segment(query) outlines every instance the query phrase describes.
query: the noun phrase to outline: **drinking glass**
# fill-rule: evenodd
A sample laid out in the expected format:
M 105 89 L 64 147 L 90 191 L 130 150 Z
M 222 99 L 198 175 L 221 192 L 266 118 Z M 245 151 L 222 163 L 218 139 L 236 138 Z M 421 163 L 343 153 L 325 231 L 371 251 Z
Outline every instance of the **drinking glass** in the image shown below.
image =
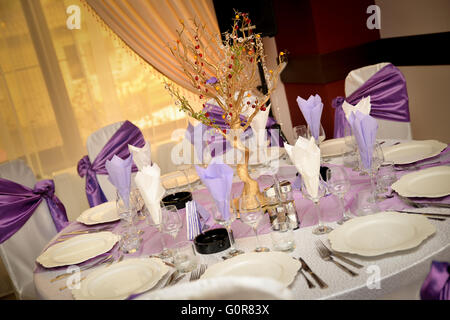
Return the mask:
M 227 231 L 230 243 L 230 249 L 226 255 L 228 258 L 244 253 L 243 251 L 235 248 L 235 243 L 233 234 L 231 228 L 231 224 L 235 221 L 236 217 L 236 213 L 233 205 L 233 210 L 229 210 L 229 214 L 228 215 L 223 212 L 219 210 L 215 204 L 209 204 L 206 208 L 212 215 L 216 223 L 224 227 Z
M 344 140 L 346 148 L 346 151 L 344 155 L 344 166 L 351 168 L 356 171 L 358 168 L 357 147 L 355 138 L 352 132 L 352 131 L 351 127 L 347 121 L 346 122 L 344 128 Z
M 177 270 L 182 273 L 192 272 L 197 267 L 198 263 L 198 258 L 195 251 L 193 244 L 189 241 L 182 241 L 177 243 L 172 246 L 173 254 L 173 262 Z
M 134 253 L 139 249 L 141 241 L 137 227 L 135 225 L 134 220 L 137 215 L 136 212 L 136 207 L 131 204 L 131 198 L 128 202 L 128 206 L 123 200 L 117 191 L 116 201 L 116 205 L 120 219 L 121 223 L 119 247 L 125 253 Z
M 169 205 L 161 207 L 161 229 L 162 233 L 169 234 L 175 240 L 177 235 L 179 231 L 182 227 L 182 220 L 177 209 L 175 205 Z M 161 256 L 170 257 L 171 253 L 167 249 L 163 241 L 163 250 Z
M 275 251 L 292 252 L 295 248 L 295 241 L 293 233 L 293 227 L 291 221 L 284 221 L 282 222 L 278 222 L 274 223 L 271 233 L 271 236 L 274 248 Z
M 301 136 L 302 137 L 309 139 L 310 135 L 310 133 L 308 129 L 307 125 L 300 125 L 294 127 L 294 136 L 296 140 Z
M 313 234 L 318 235 L 329 233 L 333 230 L 331 227 L 323 225 L 322 220 L 320 206 L 320 200 L 326 193 L 326 188 L 325 184 L 319 174 L 319 180 L 317 194 L 315 195 L 311 195 L 308 190 L 306 186 L 305 180 L 302 176 L 301 186 L 301 190 L 304 196 L 313 202 L 317 213 L 318 219 L 318 226 L 313 230 Z
M 345 209 L 344 199 L 346 194 L 349 190 L 351 185 L 346 172 L 342 167 L 332 166 L 334 167 L 329 167 L 326 173 L 327 183 L 328 189 L 332 194 L 337 196 L 339 200 L 339 203 L 342 209 L 343 217 L 336 223 L 342 224 L 352 218 L 347 214 L 347 211 Z
M 257 246 L 254 252 L 264 252 L 271 251 L 266 247 L 261 247 L 257 231 L 257 227 L 259 223 L 262 218 L 263 214 L 260 202 L 256 196 L 242 195 L 239 201 L 239 206 L 240 220 L 250 226 L 254 230 L 257 242 Z
M 316 145 L 318 146 L 325 140 L 326 136 L 324 129 L 322 125 L 320 125 L 319 131 L 319 135 L 318 139 L 315 139 Z M 309 134 L 307 138 L 308 139 L 310 139 L 311 136 L 313 136 L 309 126 L 308 125 L 308 130 Z
M 378 172 L 377 177 L 377 193 L 380 194 L 388 192 L 389 187 L 397 180 L 396 172 L 394 168 L 394 162 L 392 161 L 385 161 L 381 166 Z M 385 198 L 383 198 L 379 197 L 380 200 Z
M 357 215 L 359 216 L 363 216 L 376 213 L 380 211 L 380 209 L 377 204 L 374 200 L 374 196 L 373 192 L 371 188 L 365 188 L 367 189 L 360 190 L 357 195 Z

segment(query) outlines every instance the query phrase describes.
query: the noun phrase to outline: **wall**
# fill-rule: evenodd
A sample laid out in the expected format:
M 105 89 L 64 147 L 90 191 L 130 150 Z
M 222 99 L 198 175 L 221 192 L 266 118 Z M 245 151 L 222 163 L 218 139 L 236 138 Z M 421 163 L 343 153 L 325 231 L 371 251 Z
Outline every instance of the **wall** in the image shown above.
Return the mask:
M 432 66 L 400 66 L 399 68 L 405 76 L 408 90 L 413 138 L 418 140 L 425 139 L 437 139 L 446 143 L 450 143 L 450 132 L 448 122 L 450 118 L 450 65 L 434 65 Z M 420 0 L 375 0 L 375 4 L 379 6 L 381 11 L 381 25 L 380 34 L 381 38 L 388 38 L 450 31 L 450 0 L 430 0 L 426 1 Z

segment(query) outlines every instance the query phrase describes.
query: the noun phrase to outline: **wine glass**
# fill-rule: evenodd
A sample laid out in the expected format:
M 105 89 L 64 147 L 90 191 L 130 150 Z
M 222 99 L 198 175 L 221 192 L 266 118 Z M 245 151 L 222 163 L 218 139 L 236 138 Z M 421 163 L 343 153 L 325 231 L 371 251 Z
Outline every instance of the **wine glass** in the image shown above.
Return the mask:
M 322 125 L 320 125 L 318 139 L 315 139 L 316 145 L 318 146 L 325 140 L 326 136 L 324 129 Z M 311 136 L 313 136 L 310 126 L 309 125 L 307 126 L 308 134 L 305 138 L 310 139 Z
M 352 218 L 347 214 L 345 209 L 344 200 L 346 194 L 349 190 L 351 185 L 346 172 L 343 168 L 335 166 L 332 167 L 329 167 L 326 173 L 326 179 L 328 188 L 330 192 L 338 197 L 341 208 L 342 206 L 343 217 L 336 223 L 342 224 Z
M 241 250 L 236 249 L 234 243 L 235 243 L 231 228 L 231 224 L 235 221 L 236 217 L 236 213 L 233 205 L 233 210 L 227 210 L 230 211 L 226 213 L 219 210 L 215 204 L 211 204 L 207 206 L 207 210 L 211 213 L 216 223 L 224 227 L 227 231 L 230 243 L 230 249 L 226 255 L 227 259 L 237 255 L 245 253 Z
M 325 184 L 319 174 L 319 178 L 316 195 L 313 193 L 311 194 L 307 186 L 306 179 L 302 176 L 301 183 L 301 190 L 304 196 L 313 202 L 317 213 L 318 219 L 318 227 L 313 230 L 313 234 L 318 235 L 329 233 L 333 230 L 331 227 L 323 225 L 321 216 L 320 203 L 320 199 L 324 196 L 326 192 L 326 188 Z
M 161 231 L 166 234 L 169 234 L 175 240 L 177 235 L 179 231 L 182 227 L 182 220 L 177 209 L 175 205 L 166 205 L 161 208 Z M 170 257 L 170 253 L 167 249 L 164 242 L 163 245 L 163 249 L 162 256 Z
M 305 125 L 301 125 L 294 127 L 294 136 L 296 140 L 297 140 L 300 136 L 304 138 L 309 139 L 310 135 L 310 133 L 307 126 Z
M 242 221 L 248 225 L 254 230 L 257 242 L 257 246 L 254 251 L 257 252 L 264 252 L 271 251 L 266 247 L 261 247 L 257 231 L 257 227 L 263 215 L 261 206 L 260 202 L 257 197 L 258 196 L 252 195 L 242 195 L 239 201 L 239 212 L 241 221 Z

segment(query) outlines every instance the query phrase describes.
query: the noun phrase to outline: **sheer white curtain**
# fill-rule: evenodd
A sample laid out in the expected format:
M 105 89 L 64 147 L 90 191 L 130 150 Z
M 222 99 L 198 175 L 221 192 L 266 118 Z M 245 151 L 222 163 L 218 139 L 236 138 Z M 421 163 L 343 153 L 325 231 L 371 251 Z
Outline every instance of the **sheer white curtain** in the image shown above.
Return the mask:
M 86 152 L 85 142 L 89 134 L 102 127 L 118 121 L 129 120 L 139 127 L 153 146 L 170 140 L 173 130 L 187 127 L 187 116 L 175 106 L 163 83 L 165 77 L 145 62 L 99 23 L 80 0 L 2 0 L 0 4 L 0 163 L 19 158 L 25 159 L 38 177 L 49 177 L 52 172 L 74 166 Z M 68 29 L 66 22 L 70 15 L 65 10 L 71 5 L 77 5 L 81 11 L 81 29 Z

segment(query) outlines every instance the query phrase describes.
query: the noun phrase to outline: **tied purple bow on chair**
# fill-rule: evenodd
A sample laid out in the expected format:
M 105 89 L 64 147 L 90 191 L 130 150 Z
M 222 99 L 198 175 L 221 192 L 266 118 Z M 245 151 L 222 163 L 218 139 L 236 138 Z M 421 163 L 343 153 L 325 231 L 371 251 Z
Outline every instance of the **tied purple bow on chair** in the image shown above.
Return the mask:
M 371 100 L 371 108 L 370 115 L 376 118 L 401 122 L 409 122 L 410 120 L 408 97 L 405 78 L 398 68 L 391 64 L 388 64 L 371 77 L 358 89 L 345 99 L 340 96 L 335 98 L 332 102 L 332 107 L 335 108 L 334 138 L 344 137 L 344 130 L 346 123 L 346 117 L 341 105 L 346 101 L 350 104 L 355 105 L 365 97 L 370 96 Z
M 106 197 L 101 189 L 96 176 L 98 174 L 102 174 L 106 175 L 108 173 L 105 167 L 106 161 L 112 159 L 114 154 L 123 159 L 127 158 L 130 154 L 128 146 L 129 144 L 137 147 L 144 147 L 145 143 L 145 140 L 139 128 L 127 120 L 122 125 L 105 145 L 92 163 L 90 161 L 88 156 L 84 156 L 78 163 L 78 174 L 82 177 L 86 176 L 86 194 L 91 207 L 96 206 L 107 201 Z M 132 172 L 137 172 L 138 168 L 133 163 Z
M 53 180 L 43 180 L 36 183 L 34 189 L 32 189 L 9 180 L 0 178 L 0 244 L 7 240 L 19 230 L 24 225 L 39 206 L 43 199 L 45 199 L 57 231 L 61 230 L 68 224 L 68 220 L 64 206 L 54 194 L 54 184 Z
M 431 265 L 430 271 L 421 288 L 420 292 L 420 296 L 422 300 L 450 300 L 450 263 L 444 262 L 433 261 Z

